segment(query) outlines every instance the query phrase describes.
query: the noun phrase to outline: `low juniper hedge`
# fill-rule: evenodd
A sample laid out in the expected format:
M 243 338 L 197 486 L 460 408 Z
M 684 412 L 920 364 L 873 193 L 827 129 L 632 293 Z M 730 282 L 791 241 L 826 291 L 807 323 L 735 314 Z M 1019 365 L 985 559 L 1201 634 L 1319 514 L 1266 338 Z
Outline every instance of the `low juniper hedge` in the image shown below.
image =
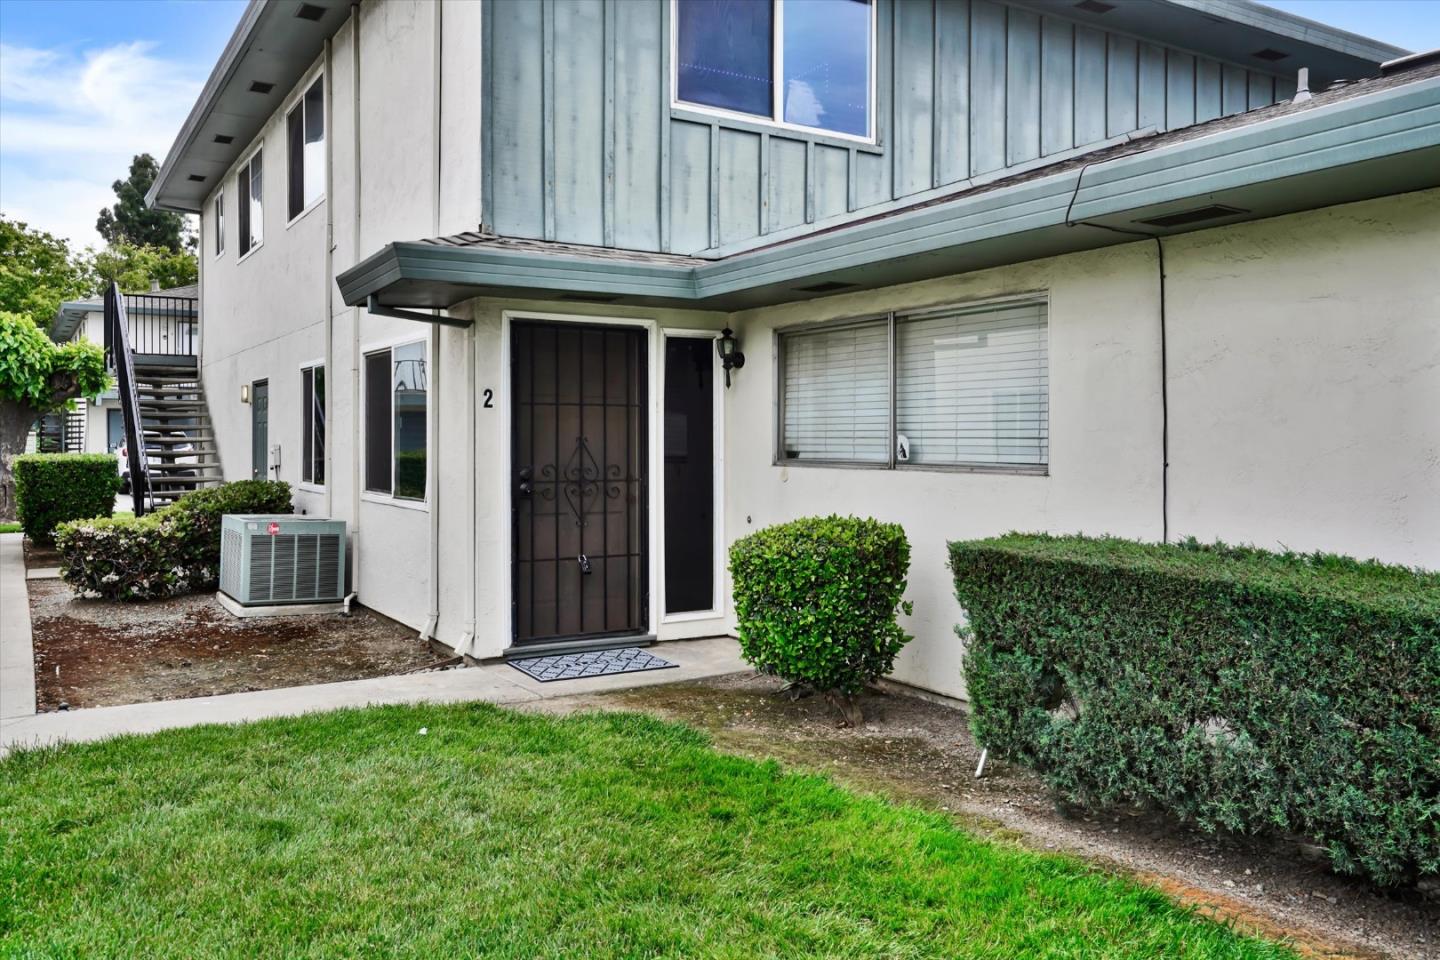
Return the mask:
M 114 600 L 145 600 L 216 588 L 218 582 L 222 517 L 226 514 L 288 514 L 293 511 L 290 484 L 281 481 L 245 480 L 187 493 L 175 503 L 142 517 L 73 521 L 56 530 L 56 544 L 62 556 L 61 577 L 79 593 Z
M 825 694 L 851 724 L 860 719 L 853 697 L 869 682 L 890 672 L 899 649 L 910 639 L 895 620 L 898 612 L 911 613 L 911 604 L 902 600 L 909 563 L 909 544 L 901 525 L 851 517 L 832 516 L 801 519 L 765 528 L 735 542 L 729 553 L 741 654 L 758 669 Z
M 974 735 L 984 747 L 1040 771 L 1063 802 L 1091 808 L 1134 802 L 1161 808 L 1208 831 L 1273 832 L 1308 838 L 1326 848 L 1333 868 L 1391 886 L 1440 873 L 1440 575 L 1337 556 L 1284 554 L 1220 545 L 1150 545 L 1115 539 L 1013 534 L 994 539 L 949 544 L 956 594 L 968 617 L 965 669 Z
M 34 543 L 50 545 L 57 525 L 75 519 L 112 516 L 116 494 L 121 484 L 116 457 L 110 454 L 28 454 L 14 458 L 13 465 L 17 512 L 24 532 Z

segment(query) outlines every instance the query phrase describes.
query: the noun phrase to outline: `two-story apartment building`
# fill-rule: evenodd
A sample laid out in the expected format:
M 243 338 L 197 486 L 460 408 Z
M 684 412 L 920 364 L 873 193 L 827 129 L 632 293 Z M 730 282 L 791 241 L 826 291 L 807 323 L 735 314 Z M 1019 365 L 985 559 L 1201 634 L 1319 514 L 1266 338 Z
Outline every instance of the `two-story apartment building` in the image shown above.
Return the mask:
M 276 475 L 297 485 L 297 508 L 349 521 L 358 600 L 476 658 L 585 645 L 725 634 L 732 626 L 724 548 L 757 527 L 802 515 L 851 512 L 903 523 L 913 545 L 911 633 L 895 677 L 934 691 L 963 694 L 944 542 L 1017 529 L 1248 542 L 1440 567 L 1440 63 L 1248 2 L 1209 0 L 258 0 L 249 7 L 165 162 L 151 202 L 201 215 L 201 369 L 226 476 Z

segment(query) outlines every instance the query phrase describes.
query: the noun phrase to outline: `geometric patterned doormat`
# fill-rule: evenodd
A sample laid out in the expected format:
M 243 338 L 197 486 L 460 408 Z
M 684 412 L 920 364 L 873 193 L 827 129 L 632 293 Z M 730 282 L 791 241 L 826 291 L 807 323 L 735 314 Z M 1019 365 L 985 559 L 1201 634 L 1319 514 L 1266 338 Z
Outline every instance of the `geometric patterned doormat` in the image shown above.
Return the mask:
M 506 661 L 512 666 L 541 682 L 547 682 L 678 667 L 678 665 L 636 647 L 622 648 L 578 653 L 553 655 Z

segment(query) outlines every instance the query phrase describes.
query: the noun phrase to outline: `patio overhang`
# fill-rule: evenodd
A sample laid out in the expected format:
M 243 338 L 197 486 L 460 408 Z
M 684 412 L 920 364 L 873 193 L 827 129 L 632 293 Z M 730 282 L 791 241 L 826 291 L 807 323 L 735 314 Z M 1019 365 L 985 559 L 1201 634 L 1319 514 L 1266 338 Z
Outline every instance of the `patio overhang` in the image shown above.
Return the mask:
M 391 243 L 336 279 L 345 303 L 442 309 L 479 296 L 675 306 L 730 311 L 914 281 L 1338 204 L 1440 186 L 1440 64 L 1431 63 L 1401 77 L 1387 77 L 1201 125 L 1116 145 L 985 184 L 966 184 L 808 227 L 799 235 L 773 235 L 687 257 L 480 235 Z

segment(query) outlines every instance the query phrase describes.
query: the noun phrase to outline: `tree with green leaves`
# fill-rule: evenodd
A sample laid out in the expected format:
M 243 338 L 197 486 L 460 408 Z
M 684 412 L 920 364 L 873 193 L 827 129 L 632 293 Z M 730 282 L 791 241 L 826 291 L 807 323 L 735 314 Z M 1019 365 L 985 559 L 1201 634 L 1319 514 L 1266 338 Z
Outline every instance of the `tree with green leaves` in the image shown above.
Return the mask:
M 102 346 L 82 341 L 56 345 L 45 333 L 63 301 L 86 296 L 97 287 L 90 261 L 72 254 L 61 239 L 0 215 L 0 518 L 12 518 L 16 515 L 11 460 L 23 452 L 29 431 L 42 415 L 69 408 L 76 398 L 95 398 L 108 387 Z
M 102 289 L 111 281 L 116 281 L 124 293 L 145 293 L 153 280 L 163 289 L 195 283 L 198 277 L 198 265 L 195 257 L 186 251 L 177 252 L 156 246 L 138 246 L 125 241 L 117 241 L 91 257 L 90 265 Z
M 69 409 L 77 397 L 92 398 L 104 391 L 109 383 L 102 347 L 84 340 L 56 344 L 27 316 L 0 309 L 0 518 L 14 518 L 16 513 L 12 467 L 13 458 L 24 453 L 27 437 L 35 422 L 45 414 Z
M 64 241 L 46 232 L 30 228 L 28 224 L 0 216 L 0 309 L 25 316 L 42 329 L 47 328 L 63 301 L 86 297 L 96 291 L 96 280 L 90 257 L 72 254 Z
M 112 187 L 118 199 L 117 203 L 101 211 L 96 224 L 97 231 L 112 246 L 125 242 L 139 247 L 154 246 L 176 253 L 194 246 L 194 236 L 187 236 L 185 219 L 181 214 L 149 207 L 145 199 L 159 172 L 159 165 L 151 154 L 143 153 L 134 157 L 126 179 L 113 181 Z

